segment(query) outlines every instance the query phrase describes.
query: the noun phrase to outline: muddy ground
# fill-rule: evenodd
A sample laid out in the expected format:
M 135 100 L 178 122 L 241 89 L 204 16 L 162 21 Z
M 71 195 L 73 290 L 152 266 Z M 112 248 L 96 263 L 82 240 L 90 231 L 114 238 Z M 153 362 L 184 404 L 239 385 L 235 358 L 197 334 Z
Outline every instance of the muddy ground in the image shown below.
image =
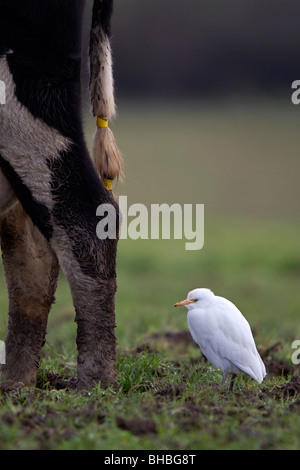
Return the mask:
M 65 375 L 48 371 L 38 383 L 36 388 L 28 391 L 22 407 L 18 410 L 3 412 L 0 418 L 0 422 L 8 426 L 19 425 L 23 436 L 29 435 L 39 429 L 38 438 L 41 448 L 47 448 L 48 442 L 55 438 L 60 412 L 51 405 L 44 406 L 42 414 L 39 410 L 33 411 L 31 405 L 38 399 L 41 404 L 50 390 L 63 390 L 67 393 L 76 389 L 76 377 L 72 375 Z M 157 371 L 158 379 L 152 391 L 149 386 L 149 390 L 153 395 L 153 410 L 149 403 L 142 405 L 142 416 L 125 416 L 122 411 L 114 416 L 115 425 L 121 430 L 129 431 L 133 436 L 145 436 L 155 439 L 158 435 L 157 422 L 151 417 L 159 412 L 169 402 L 185 397 L 190 366 L 201 362 L 205 367 L 205 358 L 192 358 L 172 361 L 172 367 L 182 375 L 182 383 L 169 384 L 164 380 L 166 373 L 163 369 Z M 236 399 L 246 399 L 248 403 L 260 408 L 262 416 L 267 420 L 273 414 L 272 407 L 266 403 L 269 397 L 279 402 L 289 397 L 294 397 L 289 406 L 290 411 L 298 413 L 300 409 L 300 387 L 299 366 L 292 365 L 280 358 L 281 343 L 277 343 L 260 352 L 266 365 L 268 376 L 279 376 L 286 379 L 281 385 L 269 387 L 263 383 L 258 393 L 250 388 L 245 388 L 242 392 L 238 390 L 234 391 Z M 214 401 L 201 404 L 192 397 L 183 399 L 180 408 L 176 415 L 176 421 L 180 429 L 187 431 L 197 427 L 200 421 L 208 412 L 214 415 L 214 419 L 222 419 L 229 411 L 222 404 Z M 149 355 L 157 352 L 156 343 L 167 342 L 171 348 L 173 344 L 181 344 L 182 348 L 187 349 L 193 342 L 188 331 L 153 334 L 145 343 L 140 345 L 132 351 L 122 352 L 123 357 L 132 358 L 145 353 Z M 109 412 L 105 411 L 100 407 L 99 402 L 90 402 L 85 406 L 78 409 L 69 407 L 66 412 L 73 422 L 96 423 L 101 425 L 111 419 Z M 67 424 L 59 428 L 60 439 L 69 440 L 76 437 L 76 429 L 70 428 Z M 216 382 L 211 384 L 214 391 L 226 400 L 228 391 Z M 230 409 L 230 413 L 235 414 L 234 409 Z

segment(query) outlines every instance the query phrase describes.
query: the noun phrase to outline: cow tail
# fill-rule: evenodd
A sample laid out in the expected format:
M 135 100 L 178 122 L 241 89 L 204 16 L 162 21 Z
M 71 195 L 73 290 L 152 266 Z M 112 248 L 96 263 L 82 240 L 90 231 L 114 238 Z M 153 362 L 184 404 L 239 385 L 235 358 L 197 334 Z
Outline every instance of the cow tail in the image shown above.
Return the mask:
M 113 5 L 113 0 L 94 0 L 91 29 L 90 34 L 90 48 L 89 52 L 90 60 L 90 81 L 89 85 L 93 115 L 96 117 L 97 128 L 93 140 L 93 160 L 97 171 L 107 189 L 112 190 L 113 179 L 122 179 L 123 175 L 123 164 L 122 157 L 116 144 L 114 136 L 108 125 L 110 120 L 116 115 L 116 109 L 114 97 L 114 89 L 112 65 L 112 58 L 110 40 L 111 35 L 110 30 L 110 22 Z

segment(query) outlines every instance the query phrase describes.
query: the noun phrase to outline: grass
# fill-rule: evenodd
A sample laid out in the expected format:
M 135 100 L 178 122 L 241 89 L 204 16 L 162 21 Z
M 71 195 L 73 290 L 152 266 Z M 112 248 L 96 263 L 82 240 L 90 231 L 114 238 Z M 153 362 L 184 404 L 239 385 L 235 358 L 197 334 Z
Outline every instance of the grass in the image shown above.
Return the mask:
M 171 449 L 191 450 L 204 449 L 297 449 L 299 433 L 299 409 L 291 407 L 296 397 L 277 397 L 271 393 L 283 379 L 270 380 L 262 387 L 240 377 L 234 394 L 230 394 L 218 385 L 220 375 L 209 366 L 184 360 L 174 363 L 164 360 L 159 353 L 147 353 L 119 356 L 118 367 L 119 386 L 117 390 L 95 388 L 89 392 L 80 394 L 66 389 L 57 390 L 45 380 L 41 389 L 20 391 L 1 398 L 1 422 L 0 435 L 1 449 L 102 449 L 109 450 L 158 449 L 162 450 Z M 57 367 L 57 363 L 51 365 Z
M 116 129 L 120 143 L 124 142 L 128 179 L 118 190 L 120 194 L 127 194 L 133 202 L 197 202 L 205 204 L 205 244 L 201 251 L 185 251 L 183 240 L 120 240 L 118 255 L 118 289 L 116 301 L 118 352 L 118 387 L 103 390 L 98 386 L 88 392 L 78 393 L 72 387 L 76 371 L 76 329 L 73 306 L 65 277 L 61 275 L 54 306 L 49 319 L 47 340 L 40 366 L 37 387 L 0 396 L 0 449 L 80 449 L 133 450 L 267 449 L 299 449 L 300 426 L 298 382 L 291 381 L 293 375 L 299 378 L 299 367 L 291 363 L 292 341 L 300 338 L 299 312 L 300 308 L 299 285 L 300 266 L 299 243 L 300 224 L 291 208 L 296 192 L 289 180 L 285 181 L 285 190 L 279 195 L 274 193 L 274 209 L 267 198 L 260 208 L 256 203 L 263 195 L 261 174 L 256 180 L 251 172 L 251 193 L 256 184 L 256 193 L 254 202 L 247 192 L 237 193 L 240 175 L 247 181 L 240 164 L 238 173 L 228 171 L 222 185 L 222 178 L 213 186 L 214 176 L 226 166 L 237 163 L 237 155 L 243 155 L 245 144 L 261 129 L 266 128 L 266 138 L 259 144 L 269 151 L 261 164 L 266 169 L 271 146 L 276 153 L 274 167 L 278 174 L 268 178 L 269 188 L 283 187 L 279 169 L 286 167 L 280 160 L 286 138 L 291 142 L 284 156 L 291 164 L 296 146 L 292 116 L 288 114 L 281 119 L 260 109 L 255 113 L 241 114 L 241 110 L 231 110 L 230 120 L 220 109 L 207 114 L 192 110 L 179 129 L 170 110 L 159 114 L 155 124 L 160 123 L 153 137 L 153 111 L 130 113 L 126 107 L 126 122 Z M 187 333 L 186 309 L 173 309 L 174 302 L 184 299 L 189 289 L 205 286 L 233 301 L 242 311 L 252 326 L 258 348 L 264 352 L 269 374 L 261 386 L 246 376 L 239 376 L 233 395 L 220 386 L 221 373 L 205 361 Z M 177 146 L 186 130 L 189 134 L 190 156 L 205 135 L 205 147 L 213 162 L 203 157 L 180 161 Z M 186 186 L 186 200 L 179 176 L 186 178 L 187 161 L 194 163 L 196 170 L 191 171 L 191 184 Z M 166 196 L 164 200 L 162 183 L 174 158 L 176 163 L 172 181 L 165 182 Z M 224 164 L 218 156 L 231 141 L 233 157 Z M 8 311 L 2 271 L 0 306 L 2 312 Z M 224 137 L 209 147 L 209 128 L 214 121 L 214 134 Z M 0 321 L 0 340 L 5 338 L 7 318 L 2 314 Z M 161 155 L 159 149 L 166 149 L 169 141 L 171 149 L 160 167 Z M 290 368 L 273 374 L 275 363 Z M 277 132 L 270 127 L 270 114 L 277 123 Z M 153 179 L 157 177 L 159 183 L 152 199 Z M 196 180 L 203 182 L 203 187 L 197 196 Z M 278 141 L 269 143 L 270 134 Z M 139 141 L 130 140 L 136 132 Z M 246 152 L 250 158 L 251 149 L 246 145 Z M 145 154 L 153 159 L 145 163 Z M 143 170 L 149 177 L 143 181 Z M 277 349 L 271 347 L 279 341 Z M 143 147 L 142 141 L 150 143 Z

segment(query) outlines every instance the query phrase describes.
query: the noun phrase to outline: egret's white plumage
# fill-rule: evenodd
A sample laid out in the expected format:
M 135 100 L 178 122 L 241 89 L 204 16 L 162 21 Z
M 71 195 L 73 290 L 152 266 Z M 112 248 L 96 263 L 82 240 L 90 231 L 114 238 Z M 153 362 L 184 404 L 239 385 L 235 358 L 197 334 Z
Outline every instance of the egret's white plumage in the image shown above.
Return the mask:
M 189 292 L 186 300 L 176 303 L 175 306 L 183 305 L 187 307 L 188 311 L 187 318 L 188 326 L 193 339 L 197 343 L 207 360 L 215 366 L 223 371 L 223 384 L 228 373 L 232 372 L 232 379 L 230 387 L 232 389 L 234 377 L 238 373 L 242 371 L 260 383 L 262 382 L 266 374 L 266 368 L 257 350 L 250 326 L 246 319 L 235 305 L 225 298 L 215 295 L 211 290 L 204 288 L 198 288 Z

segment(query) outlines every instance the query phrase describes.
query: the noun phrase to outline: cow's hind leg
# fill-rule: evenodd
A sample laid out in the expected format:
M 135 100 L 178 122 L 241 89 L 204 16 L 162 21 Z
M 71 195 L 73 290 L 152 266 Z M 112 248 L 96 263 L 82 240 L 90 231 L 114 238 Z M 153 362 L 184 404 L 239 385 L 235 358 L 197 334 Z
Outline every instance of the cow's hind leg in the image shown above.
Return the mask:
M 103 388 L 113 383 L 116 377 L 116 350 L 114 300 L 116 289 L 116 281 L 115 276 L 103 277 L 100 275 L 97 280 L 92 281 L 87 278 L 82 284 L 77 277 L 75 283 L 70 282 L 72 292 L 76 311 L 78 356 L 77 361 L 77 389 L 86 389 L 100 382 Z M 111 262 L 114 257 L 113 251 L 107 260 Z
M 6 364 L 1 366 L 1 388 L 8 389 L 26 386 L 35 386 L 41 350 L 45 340 L 48 314 L 53 302 L 59 270 L 57 259 L 49 244 L 40 232 L 32 223 L 30 219 L 25 213 L 19 203 L 1 220 L 1 246 L 9 297 L 8 331 L 5 343 L 6 349 Z
M 90 165 L 83 147 L 77 162 L 79 168 L 76 173 L 76 154 L 72 154 L 73 166 L 68 165 L 68 157 L 59 160 L 51 166 L 52 178 L 56 183 L 51 192 L 55 202 L 52 210 L 53 218 L 53 234 L 50 242 L 56 253 L 70 286 L 76 312 L 78 357 L 77 366 L 78 383 L 76 388 L 83 389 L 89 388 L 100 381 L 103 388 L 114 382 L 116 373 L 115 303 L 116 281 L 116 260 L 117 238 L 98 238 L 96 231 L 97 225 L 96 209 L 99 205 L 104 204 L 116 212 L 116 225 L 118 221 L 118 207 L 113 198 L 102 186 L 94 170 Z M 82 179 L 82 185 L 76 184 L 76 178 L 79 173 Z M 68 171 L 69 179 L 65 177 L 66 170 Z M 116 226 L 116 236 L 118 230 Z

